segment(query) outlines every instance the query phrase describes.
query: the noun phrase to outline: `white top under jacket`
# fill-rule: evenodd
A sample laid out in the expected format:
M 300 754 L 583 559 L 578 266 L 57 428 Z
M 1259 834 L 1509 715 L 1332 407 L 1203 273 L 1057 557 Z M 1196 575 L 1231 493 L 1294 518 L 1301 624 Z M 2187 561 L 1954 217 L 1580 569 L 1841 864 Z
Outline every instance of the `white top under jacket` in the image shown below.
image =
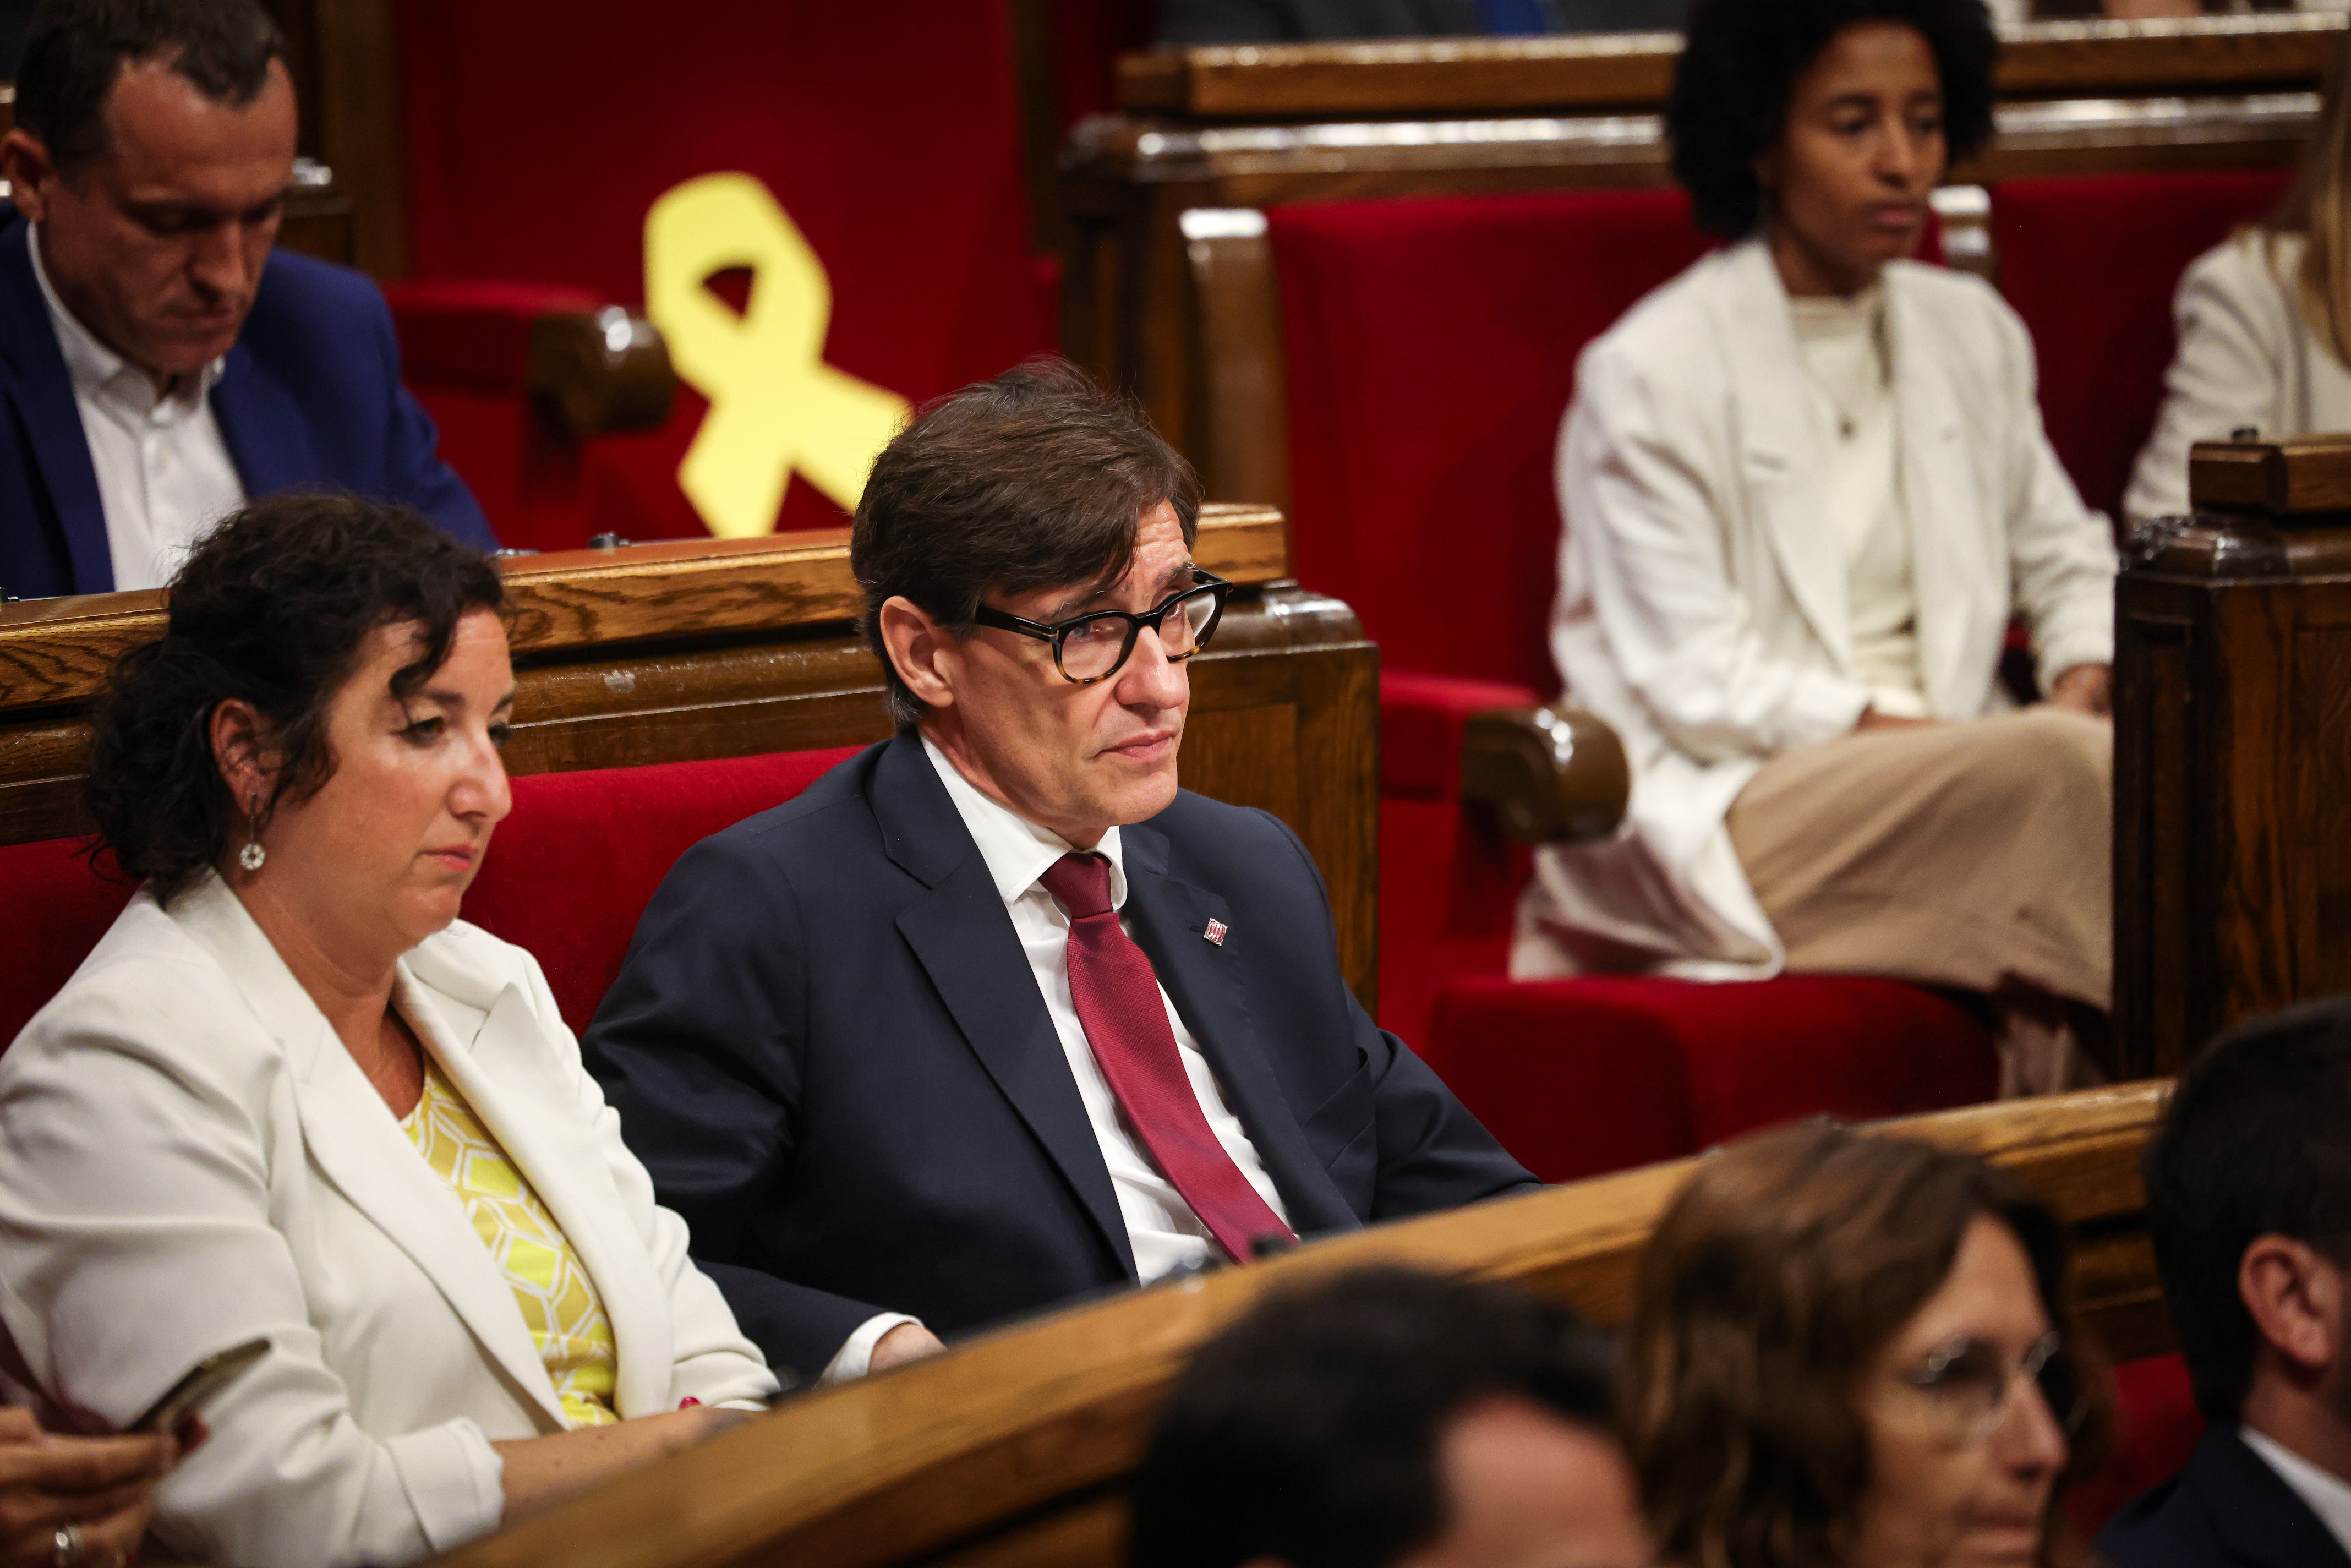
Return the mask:
M 1635 777 L 1625 821 L 1611 841 L 1545 850 L 1524 901 L 1512 972 L 1525 977 L 1607 966 L 1709 979 L 1774 974 L 1785 956 L 1744 874 L 1724 821 L 1733 800 L 1767 758 L 1850 733 L 1871 697 L 1854 664 L 1845 564 L 1822 489 L 1823 457 L 1787 295 L 1765 245 L 1753 238 L 1709 255 L 1648 297 L 1583 352 L 1558 451 L 1557 478 L 1565 523 L 1551 641 L 1570 697 L 1613 726 L 1625 745 Z M 1968 720 L 2007 706 L 1996 673 L 2011 612 L 2023 612 L 2043 685 L 2070 666 L 2111 662 L 2115 552 L 2105 519 L 2085 508 L 2043 434 L 2030 339 L 2014 313 L 1980 279 L 1945 268 L 1896 261 L 1884 274 L 1917 616 L 1918 670 L 1932 716 Z
M 166 910 L 142 889 L 62 990 L 0 1061 L 0 1313 L 45 1396 L 114 1428 L 131 1420 L 204 1355 L 266 1335 L 274 1349 L 205 1412 L 213 1437 L 156 1490 L 155 1531 L 176 1557 L 262 1568 L 402 1563 L 447 1550 L 500 1523 L 502 1462 L 490 1443 L 563 1432 L 566 1421 L 511 1288 L 449 1186 L 426 1166 L 383 1101 L 232 891 L 209 874 Z M 599 1291 L 617 1342 L 616 1409 L 626 1418 L 701 1403 L 759 1402 L 778 1386 L 716 1289 L 688 1260 L 686 1225 L 654 1198 L 529 955 L 461 921 L 399 960 L 395 1005 L 554 1215 Z
M 1028 957 L 1112 1179 L 1142 1284 L 1222 1254 L 1207 1228 L 1155 1164 L 1130 1125 L 1092 1051 L 1073 1003 L 1068 967 L 1069 916 L 1039 879 L 1074 846 L 987 797 L 965 779 L 939 748 L 925 737 L 925 750 L 982 854 Z M 1224 1102 L 1211 1066 L 1162 986 L 1159 994 L 1195 1096 L 1219 1145 L 1274 1213 L 1288 1224 L 1286 1207 L 1246 1131 Z M 1112 906 L 1123 910 L 1127 893 L 1119 829 L 1113 825 L 1093 849 L 1110 863 Z
M 2300 305 L 2294 278 L 2303 256 L 2303 238 L 2249 230 L 2200 256 L 2183 275 L 2173 304 L 2178 345 L 2166 378 L 2166 395 L 2153 432 L 2137 459 L 2124 506 L 2134 519 L 2184 514 L 2189 510 L 2189 451 L 2195 441 L 2226 440 L 2236 429 L 2253 426 L 2265 440 L 2351 431 L 2351 372 L 2312 329 Z

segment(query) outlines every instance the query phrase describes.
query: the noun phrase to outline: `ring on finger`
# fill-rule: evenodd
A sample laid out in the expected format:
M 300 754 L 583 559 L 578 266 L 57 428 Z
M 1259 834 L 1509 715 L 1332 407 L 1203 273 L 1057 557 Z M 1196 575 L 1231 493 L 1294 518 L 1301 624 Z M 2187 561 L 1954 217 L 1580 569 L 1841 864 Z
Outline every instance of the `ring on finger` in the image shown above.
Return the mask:
M 68 1523 L 54 1531 L 51 1556 L 52 1568 L 80 1568 L 87 1553 L 81 1530 L 78 1524 Z

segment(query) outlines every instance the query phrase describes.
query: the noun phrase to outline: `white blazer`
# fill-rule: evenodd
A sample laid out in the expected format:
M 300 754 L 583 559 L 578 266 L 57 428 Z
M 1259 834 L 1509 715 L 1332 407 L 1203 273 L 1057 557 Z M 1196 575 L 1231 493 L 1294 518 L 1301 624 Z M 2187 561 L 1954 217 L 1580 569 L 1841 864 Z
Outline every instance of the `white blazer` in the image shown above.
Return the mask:
M 2166 377 L 2166 395 L 2154 429 L 2137 461 L 2124 509 L 2134 519 L 2183 514 L 2189 510 L 2189 449 L 2197 441 L 2227 439 L 2236 428 L 2254 426 L 2266 440 L 2351 431 L 2351 372 L 2314 330 L 2301 308 L 2294 278 L 2304 255 L 2302 237 L 2248 229 L 2205 254 L 2184 273 L 2173 304 L 2178 346 Z
M 1700 978 L 1759 977 L 1777 971 L 1785 955 L 1741 868 L 1724 821 L 1735 798 L 1767 758 L 1850 732 L 1870 699 L 1853 665 L 1845 570 L 1819 478 L 1818 436 L 1787 296 L 1764 243 L 1752 239 L 1710 255 L 1648 297 L 1584 351 L 1556 457 L 1564 527 L 1552 644 L 1570 697 L 1610 723 L 1625 741 L 1635 777 L 1625 822 L 1613 841 L 1546 850 L 1523 903 L 1512 971 L 1524 978 L 1590 968 L 1642 969 Z M 2111 661 L 2114 549 L 2105 519 L 2086 510 L 2042 433 L 2028 334 L 2012 311 L 1980 279 L 1944 268 L 1895 262 L 1885 274 L 1904 494 L 1912 538 L 1921 677 L 1934 716 L 1970 719 L 2006 706 L 1996 672 L 2012 609 L 2023 611 L 2043 682 L 2074 664 Z
M 209 875 L 166 911 L 142 890 L 70 980 L 0 1061 L 0 1312 L 37 1383 L 53 1403 L 120 1427 L 204 1355 L 265 1335 L 274 1349 L 206 1412 L 213 1437 L 157 1490 L 155 1530 L 177 1556 L 262 1568 L 405 1562 L 453 1548 L 500 1523 L 502 1462 L 490 1443 L 562 1431 L 560 1406 L 508 1283 L 465 1215 L 235 894 Z M 460 922 L 400 960 L 396 1005 L 559 1220 L 601 1296 L 617 1345 L 616 1409 L 624 1416 L 765 1397 L 778 1386 L 716 1289 L 688 1260 L 686 1225 L 658 1206 L 529 955 Z

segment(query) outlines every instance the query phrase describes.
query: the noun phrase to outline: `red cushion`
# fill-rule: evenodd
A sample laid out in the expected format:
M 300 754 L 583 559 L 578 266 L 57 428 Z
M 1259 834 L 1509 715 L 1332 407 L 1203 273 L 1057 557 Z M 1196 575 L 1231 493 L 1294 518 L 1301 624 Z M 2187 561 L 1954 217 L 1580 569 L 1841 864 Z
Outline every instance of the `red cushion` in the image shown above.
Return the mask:
M 2153 426 L 2175 340 L 2170 307 L 2179 278 L 2193 258 L 2273 208 L 2291 178 L 2287 170 L 2255 169 L 2011 180 L 1993 188 L 1991 220 L 2002 291 L 2032 332 L 2038 359 L 2041 410 L 2052 443 L 2088 504 L 2117 516 L 2131 467 Z
M 131 899 L 135 890 L 126 883 L 100 877 L 78 852 L 88 841 L 77 838 L 0 846 L 0 908 L 10 912 L 5 963 L 0 966 L 0 1050 L 5 1050 L 34 1015 L 60 989 Z
M 1705 984 L 1645 977 L 1601 977 L 1520 984 L 1491 976 L 1452 981 L 1437 997 L 1426 1052 L 1437 1070 L 1514 1155 L 1546 1181 L 1561 1181 L 1650 1161 L 1682 1156 L 1756 1128 L 1823 1113 L 1860 1120 L 1982 1103 L 1997 1091 L 1996 1049 L 1989 1031 L 1950 999 L 1896 981 L 1856 977 L 1787 976 L 1761 982 Z
M 447 280 L 435 282 L 394 282 L 382 285 L 399 337 L 402 376 L 414 388 L 461 390 L 517 399 L 527 394 L 530 326 L 540 315 L 559 311 L 593 311 L 606 302 L 586 290 L 524 283 Z
M 514 806 L 465 902 L 465 917 L 537 956 L 566 1019 L 575 1030 L 585 1026 L 619 968 L 642 911 L 677 857 L 702 838 L 793 797 L 858 748 L 842 748 L 532 776 L 513 780 Z M 8 965 L 0 973 L 0 1050 L 56 994 L 126 904 L 133 889 L 99 878 L 76 852 L 83 840 L 61 840 L 0 847 L 0 908 L 33 913 L 11 925 Z
M 583 1030 L 621 967 L 643 909 L 679 856 L 701 839 L 797 795 L 859 748 L 846 748 L 538 775 L 514 779 L 514 811 L 498 829 L 492 849 L 465 900 L 465 918 L 535 954 L 568 1024 Z
M 1468 719 L 1478 712 L 1491 708 L 1531 706 L 1541 700 L 1533 688 L 1514 683 L 1485 681 L 1404 670 L 1384 671 L 1381 677 L 1381 788 L 1384 795 L 1400 794 L 1426 799 L 1448 799 L 1458 794 L 1463 738 Z
M 2184 1360 L 2171 1354 L 2125 1363 L 2116 1368 L 2118 1428 L 2115 1451 L 2100 1471 L 2069 1491 L 2066 1509 L 2076 1529 L 2089 1539 L 2125 1504 L 2151 1487 L 2175 1476 L 2186 1463 L 2205 1429 L 2207 1421 L 2196 1405 Z
M 1712 243 L 1692 229 L 1678 193 L 1641 191 L 1295 204 L 1268 214 L 1285 317 L 1293 469 L 1292 564 L 1299 578 L 1351 603 L 1395 670 L 1426 671 L 1558 689 L 1545 642 L 1559 528 L 1551 472 L 1554 437 L 1572 394 L 1576 355 L 1644 294 L 1676 275 Z

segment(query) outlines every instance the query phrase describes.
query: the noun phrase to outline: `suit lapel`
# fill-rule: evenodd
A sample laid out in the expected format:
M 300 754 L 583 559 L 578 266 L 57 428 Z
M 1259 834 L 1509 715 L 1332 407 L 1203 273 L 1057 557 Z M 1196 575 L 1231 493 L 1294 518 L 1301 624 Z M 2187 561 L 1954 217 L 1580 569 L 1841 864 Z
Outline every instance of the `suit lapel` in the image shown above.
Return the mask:
M 1123 909 L 1135 939 L 1207 1058 L 1230 1109 L 1237 1115 L 1286 1203 L 1293 1229 L 1301 1234 L 1356 1227 L 1360 1221 L 1311 1148 L 1298 1117 L 1270 1069 L 1246 995 L 1238 957 L 1253 934 L 1235 927 L 1223 898 L 1168 873 L 1166 839 L 1152 828 L 1137 825 L 1121 830 L 1128 894 Z M 1210 942 L 1204 935 L 1212 919 L 1225 927 L 1223 942 Z
M 402 1007 L 444 1071 L 547 1207 L 593 1283 L 614 1335 L 617 1374 L 614 1406 L 626 1417 L 665 1410 L 675 1356 L 670 1321 L 651 1256 L 632 1227 L 590 1127 L 577 1113 L 579 1093 L 548 1047 L 540 1021 L 519 986 L 499 986 L 482 1009 L 485 976 L 453 976 L 445 961 L 403 966 Z
M 231 348 L 210 399 L 215 418 L 248 499 L 318 483 L 323 474 L 308 439 L 308 424 L 290 393 L 263 374 L 242 341 Z
M 2207 1432 L 2182 1474 L 2183 1484 L 2192 1486 L 2203 1500 L 2217 1533 L 2231 1552 L 2231 1561 L 2285 1568 L 2351 1568 L 2351 1557 L 2308 1505 L 2263 1458 L 2233 1430 L 2218 1427 Z
M 1844 562 L 1828 524 L 1824 494 L 1817 478 L 1821 458 L 1801 351 L 1795 338 L 1788 299 L 1765 244 L 1751 240 L 1729 251 L 1722 259 L 1724 287 L 1716 298 L 1718 333 L 1731 364 L 1742 474 L 1784 583 L 1816 636 L 1844 671 L 1852 668 L 1850 613 Z
M 884 752 L 874 768 L 871 801 L 891 859 L 930 888 L 929 895 L 900 913 L 896 924 L 977 1057 L 1071 1188 L 1131 1279 L 1136 1274 L 1132 1247 L 1101 1149 L 1025 953 L 984 860 L 914 737 L 902 734 Z
M 1887 270 L 1887 311 L 1899 426 L 1902 498 L 1909 529 L 1920 674 L 1931 712 L 1948 718 L 1972 717 L 1982 706 L 1981 655 L 1970 656 L 1969 606 L 1980 601 L 1980 566 L 1968 551 L 1983 536 L 1983 518 L 1998 517 L 1998 508 L 1980 495 L 1976 468 L 1968 459 L 1961 413 L 1953 384 L 1930 361 L 1931 330 L 1906 283 L 1902 267 Z
M 114 585 L 103 507 L 70 377 L 30 260 L 31 226 L 18 220 L 0 224 L 0 357 L 9 367 L 8 392 L 61 530 L 77 593 L 111 592 Z

